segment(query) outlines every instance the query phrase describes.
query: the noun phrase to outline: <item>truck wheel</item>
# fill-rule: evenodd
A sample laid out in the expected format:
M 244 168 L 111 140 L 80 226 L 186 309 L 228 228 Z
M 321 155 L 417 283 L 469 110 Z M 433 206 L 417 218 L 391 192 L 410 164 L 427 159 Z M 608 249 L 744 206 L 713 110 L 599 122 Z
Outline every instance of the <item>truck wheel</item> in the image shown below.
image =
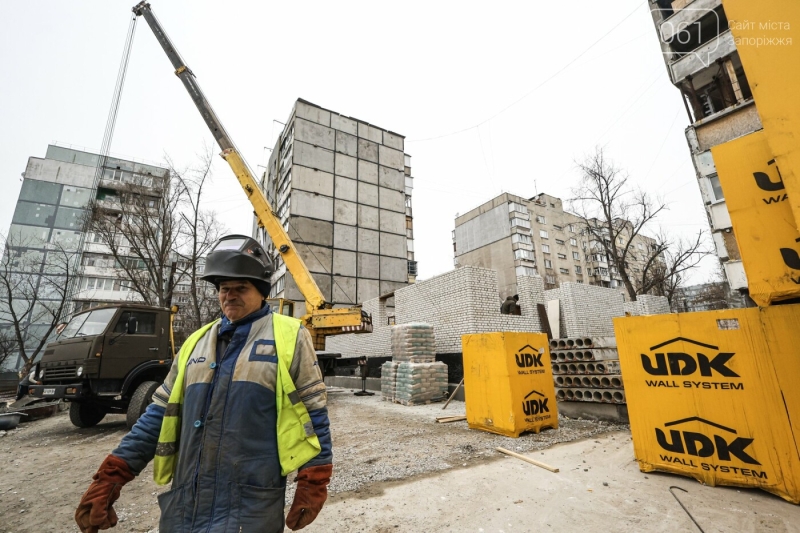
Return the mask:
M 152 395 L 161 384 L 153 381 L 145 381 L 138 386 L 132 397 L 127 410 L 126 422 L 129 429 L 131 429 L 145 411 L 152 400 Z
M 71 402 L 69 413 L 71 423 L 80 428 L 88 428 L 97 425 L 104 417 L 106 413 L 104 410 L 97 406 L 89 403 L 81 403 Z

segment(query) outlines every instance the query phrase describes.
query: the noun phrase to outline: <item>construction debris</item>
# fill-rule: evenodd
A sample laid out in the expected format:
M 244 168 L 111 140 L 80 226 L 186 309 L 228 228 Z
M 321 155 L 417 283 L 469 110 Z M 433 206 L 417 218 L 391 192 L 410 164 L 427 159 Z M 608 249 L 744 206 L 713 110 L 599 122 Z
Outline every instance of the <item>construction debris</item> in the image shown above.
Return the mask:
M 529 458 L 525 456 L 497 446 L 496 450 L 504 454 L 511 456 L 529 463 L 552 472 L 557 473 L 559 472 L 559 469 L 538 461 Z

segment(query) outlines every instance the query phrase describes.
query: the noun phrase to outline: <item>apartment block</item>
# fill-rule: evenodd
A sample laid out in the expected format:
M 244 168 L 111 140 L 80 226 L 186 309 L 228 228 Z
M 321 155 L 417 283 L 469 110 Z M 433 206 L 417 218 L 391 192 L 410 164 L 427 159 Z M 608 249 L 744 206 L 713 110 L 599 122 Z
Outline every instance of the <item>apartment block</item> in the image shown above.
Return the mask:
M 649 0 L 652 15 L 671 82 L 679 89 L 691 124 L 685 131 L 717 254 L 731 288 L 740 291 L 747 290 L 748 284 L 725 199 L 710 148 L 762 129 L 762 125 L 725 11 L 722 0 Z
M 261 184 L 274 210 L 292 239 L 326 300 L 336 305 L 344 306 L 366 301 L 390 293 L 415 281 L 418 267 L 414 256 L 411 199 L 413 184 L 409 155 L 404 154 L 404 136 L 359 120 L 347 117 L 300 99 L 296 103 L 274 148 Z M 272 297 L 281 297 L 300 302 L 305 300 L 265 232 L 257 228 L 253 231 L 276 261 Z M 303 306 L 295 306 L 296 313 L 303 312 Z
M 543 278 L 546 289 L 555 289 L 565 282 L 582 283 L 617 289 L 627 298 L 621 277 L 606 255 L 601 244 L 590 237 L 581 218 L 563 209 L 562 199 L 543 193 L 528 199 L 507 192 L 456 218 L 452 235 L 456 267 L 472 266 L 496 270 L 501 300 L 518 293 L 517 277 L 539 275 Z M 639 273 L 648 252 L 654 241 L 644 236 L 636 236 L 629 257 L 633 274 Z

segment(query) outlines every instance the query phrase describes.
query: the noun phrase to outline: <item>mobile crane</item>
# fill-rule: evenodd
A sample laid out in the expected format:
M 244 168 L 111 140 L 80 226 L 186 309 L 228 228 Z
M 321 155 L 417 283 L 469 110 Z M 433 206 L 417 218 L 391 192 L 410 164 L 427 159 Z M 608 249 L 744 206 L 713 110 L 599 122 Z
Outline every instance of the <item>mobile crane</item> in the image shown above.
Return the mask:
M 347 333 L 366 333 L 372 331 L 372 317 L 363 311 L 360 306 L 333 309 L 331 304 L 327 302 L 280 221 L 273 211 L 252 173 L 201 90 L 192 71 L 188 68 L 156 18 L 148 1 L 142 1 L 133 7 L 133 13 L 144 18 L 175 69 L 175 73 L 182 82 L 222 151 L 221 155 L 230 166 L 252 205 L 260 227 L 265 229 L 306 301 L 306 313 L 301 319 L 311 334 L 316 350 L 324 350 L 326 336 Z

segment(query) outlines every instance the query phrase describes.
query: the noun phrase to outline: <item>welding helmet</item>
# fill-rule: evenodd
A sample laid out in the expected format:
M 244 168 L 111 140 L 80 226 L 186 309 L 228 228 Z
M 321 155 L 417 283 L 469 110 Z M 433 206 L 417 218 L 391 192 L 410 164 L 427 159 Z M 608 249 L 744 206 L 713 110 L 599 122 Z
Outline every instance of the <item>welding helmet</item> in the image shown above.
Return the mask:
M 241 235 L 228 235 L 220 238 L 207 256 L 204 273 L 201 279 L 210 282 L 219 290 L 220 281 L 242 279 L 250 281 L 266 299 L 270 293 L 270 278 L 274 270 L 271 262 L 266 252 L 260 244 L 253 238 Z

